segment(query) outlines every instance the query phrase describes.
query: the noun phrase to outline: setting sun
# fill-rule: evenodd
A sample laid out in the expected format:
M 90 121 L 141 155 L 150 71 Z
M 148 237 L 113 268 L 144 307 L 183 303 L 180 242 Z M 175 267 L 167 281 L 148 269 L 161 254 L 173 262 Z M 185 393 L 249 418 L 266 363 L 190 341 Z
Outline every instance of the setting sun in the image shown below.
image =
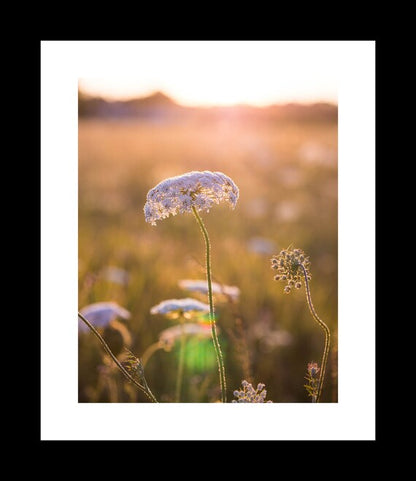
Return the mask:
M 79 86 L 86 93 L 111 99 L 125 99 L 148 95 L 157 90 L 162 91 L 181 104 L 201 106 L 247 104 L 259 106 L 288 102 L 328 102 L 337 103 L 336 43 L 331 42 L 237 41 L 170 41 L 152 42 L 140 41 L 119 44 L 99 45 L 105 50 L 107 60 L 102 67 L 79 79 Z

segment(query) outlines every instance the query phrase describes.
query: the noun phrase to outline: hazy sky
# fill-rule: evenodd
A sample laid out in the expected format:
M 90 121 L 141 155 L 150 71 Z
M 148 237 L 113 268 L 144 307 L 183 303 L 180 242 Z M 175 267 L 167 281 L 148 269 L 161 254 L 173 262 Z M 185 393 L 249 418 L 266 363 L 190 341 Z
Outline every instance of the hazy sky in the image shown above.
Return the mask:
M 337 80 L 337 50 L 339 42 L 312 41 L 136 41 L 132 42 L 93 42 L 86 46 L 85 56 L 89 55 L 93 61 L 101 60 L 99 71 L 93 71 L 79 79 L 80 88 L 91 94 L 114 98 L 125 98 L 147 95 L 156 90 L 161 90 L 180 103 L 188 105 L 225 105 L 239 103 L 262 105 L 292 101 L 308 102 L 323 101 L 337 102 L 338 89 Z

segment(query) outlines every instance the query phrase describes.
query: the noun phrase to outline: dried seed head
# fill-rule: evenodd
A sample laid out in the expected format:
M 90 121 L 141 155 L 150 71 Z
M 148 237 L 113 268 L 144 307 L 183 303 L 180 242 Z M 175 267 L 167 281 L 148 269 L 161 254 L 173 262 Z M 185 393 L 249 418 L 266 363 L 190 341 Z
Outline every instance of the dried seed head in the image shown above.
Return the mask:
M 306 276 L 307 281 L 311 281 L 311 275 L 309 269 L 310 264 L 309 259 L 301 249 L 297 248 L 293 249 L 289 247 L 289 248 L 283 250 L 271 259 L 272 268 L 277 270 L 278 274 L 273 278 L 278 281 L 287 281 L 287 285 L 283 288 L 285 293 L 290 293 L 292 286 L 299 290 Z

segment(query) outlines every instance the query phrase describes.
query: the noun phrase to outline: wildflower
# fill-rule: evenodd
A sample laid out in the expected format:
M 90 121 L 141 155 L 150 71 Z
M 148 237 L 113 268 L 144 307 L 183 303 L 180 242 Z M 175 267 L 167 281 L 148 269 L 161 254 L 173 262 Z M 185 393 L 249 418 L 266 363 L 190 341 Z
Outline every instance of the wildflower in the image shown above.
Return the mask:
M 131 315 L 129 311 L 120 306 L 114 302 L 98 302 L 86 306 L 79 311 L 90 323 L 96 327 L 105 327 L 113 320 L 118 317 L 125 319 L 130 319 Z M 87 331 L 88 327 L 83 323 L 79 322 L 79 329 L 82 331 Z
M 308 365 L 307 369 L 310 376 L 315 377 L 315 376 L 320 370 L 317 363 L 316 362 L 314 363 L 308 363 Z
M 199 171 L 193 171 L 182 175 L 166 179 L 158 184 L 148 192 L 144 208 L 145 220 L 155 226 L 157 221 L 179 213 L 192 212 L 192 206 L 198 211 L 209 211 L 213 205 L 225 201 L 231 204 L 233 209 L 236 205 L 239 195 L 239 189 L 231 179 L 221 172 Z
M 287 280 L 287 284 L 284 288 L 284 293 L 290 293 L 293 286 L 297 289 L 302 288 L 302 280 L 305 284 L 306 299 L 312 317 L 324 332 L 325 337 L 325 341 L 320 370 L 315 363 L 308 363 L 308 375 L 307 380 L 310 383 L 304 386 L 312 397 L 312 402 L 320 402 L 330 346 L 330 331 L 327 325 L 319 317 L 314 308 L 312 301 L 309 283 L 311 276 L 309 268 L 310 264 L 309 259 L 301 249 L 288 247 L 287 249 L 283 250 L 276 256 L 271 259 L 271 267 L 279 273 L 273 277 L 276 280 Z M 319 371 L 319 379 L 314 377 Z
M 209 285 L 208 293 L 209 303 L 209 318 L 211 326 L 211 332 L 219 370 L 222 403 L 226 403 L 226 385 L 224 364 L 216 329 L 214 306 L 211 285 L 211 250 L 208 232 L 198 212 L 204 211 L 208 212 L 213 205 L 226 200 L 234 209 L 239 196 L 239 189 L 231 179 L 221 172 L 199 171 L 193 171 L 182 175 L 165 179 L 148 192 L 144 208 L 145 220 L 153 225 L 159 220 L 180 213 L 192 212 L 199 226 L 205 242 L 205 253 L 207 281 Z M 178 308 L 174 316 L 178 317 L 184 315 L 184 309 Z
M 205 324 L 191 323 L 184 323 L 186 324 L 172 326 L 160 332 L 159 337 L 159 343 L 166 349 L 164 350 L 169 350 L 173 346 L 174 342 L 178 339 L 183 335 L 192 335 L 202 337 L 211 337 L 210 326 Z
M 156 305 L 151 308 L 150 313 L 153 314 L 160 314 L 165 315 L 170 318 L 175 319 L 181 317 L 189 319 L 195 315 L 200 314 L 205 314 L 210 312 L 210 308 L 209 305 L 192 298 L 185 298 L 181 299 L 170 299 L 163 301 Z
M 223 285 L 212 281 L 212 293 L 220 296 L 222 295 L 229 299 L 233 301 L 237 301 L 239 297 L 240 293 L 240 289 L 238 287 L 234 286 Z M 204 294 L 208 294 L 208 284 L 206 280 L 190 280 L 186 279 L 184 280 L 180 280 L 178 284 L 182 288 L 194 292 L 198 292 Z
M 241 384 L 242 384 L 242 390 L 236 390 L 232 393 L 238 400 L 232 400 L 232 403 L 272 403 L 272 401 L 265 401 L 267 393 L 265 389 L 265 384 L 259 382 L 255 390 L 252 384 L 245 380 L 243 380 Z
M 287 285 L 283 288 L 285 293 L 290 293 L 293 287 L 300 289 L 302 285 L 302 281 L 305 275 L 308 282 L 311 278 L 309 268 L 310 264 L 309 259 L 301 249 L 293 249 L 289 248 L 283 250 L 276 256 L 271 259 L 271 268 L 277 270 L 278 274 L 273 277 L 277 281 L 282 280 L 287 281 Z
M 313 403 L 316 403 L 318 399 L 319 389 L 319 376 L 316 375 L 321 371 L 316 362 L 309 362 L 307 368 L 307 376 L 304 376 L 308 383 L 304 385 L 305 388 L 311 398 Z

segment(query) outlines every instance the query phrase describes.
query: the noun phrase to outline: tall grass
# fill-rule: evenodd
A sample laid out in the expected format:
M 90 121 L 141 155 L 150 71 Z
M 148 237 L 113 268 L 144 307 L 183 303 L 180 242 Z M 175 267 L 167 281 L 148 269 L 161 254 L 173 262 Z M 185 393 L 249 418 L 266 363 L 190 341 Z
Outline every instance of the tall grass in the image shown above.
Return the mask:
M 267 397 L 275 402 L 308 402 L 302 382 L 306 362 L 322 351 L 322 337 L 310 320 L 303 293 L 295 291 L 289 301 L 270 278 L 269 257 L 291 243 L 301 246 L 313 261 L 313 301 L 336 340 L 337 298 L 337 125 L 332 123 L 250 124 L 215 123 L 211 124 L 189 123 L 155 124 L 143 122 L 117 122 L 81 120 L 79 126 L 79 307 L 100 301 L 114 301 L 129 310 L 132 318 L 120 321 L 130 334 L 129 349 L 139 357 L 159 339 L 159 334 L 171 324 L 163 317 L 150 315 L 150 308 L 163 299 L 184 297 L 185 292 L 178 284 L 178 280 L 204 278 L 204 255 L 198 230 L 187 215 L 166 219 L 155 229 L 146 224 L 142 211 L 148 190 L 162 179 L 193 170 L 223 171 L 233 179 L 240 188 L 240 197 L 235 213 L 220 205 L 215 207 L 215 215 L 204 216 L 204 222 L 211 238 L 214 281 L 239 287 L 241 293 L 237 303 L 216 303 L 216 317 L 221 327 L 219 335 L 229 386 L 236 389 L 248 373 L 267 386 Z M 100 368 L 108 365 L 99 343 L 91 343 L 88 333 L 79 337 L 79 402 L 147 402 L 146 397 L 130 383 L 126 383 L 118 370 Z M 209 340 L 203 338 L 199 343 L 187 342 L 181 393 L 181 402 L 212 402 L 218 399 L 219 389 Z M 159 402 L 174 402 L 180 345 L 177 341 L 170 350 L 157 349 L 146 365 L 146 379 Z M 336 356 L 329 357 L 322 402 L 337 402 L 337 375 Z M 107 326 L 103 335 L 112 349 L 123 334 L 119 324 Z M 104 274 L 109 266 L 124 270 L 128 275 L 128 282 L 116 282 Z M 105 376 L 113 381 L 111 391 L 103 380 Z M 255 239 L 268 241 L 256 246 Z

